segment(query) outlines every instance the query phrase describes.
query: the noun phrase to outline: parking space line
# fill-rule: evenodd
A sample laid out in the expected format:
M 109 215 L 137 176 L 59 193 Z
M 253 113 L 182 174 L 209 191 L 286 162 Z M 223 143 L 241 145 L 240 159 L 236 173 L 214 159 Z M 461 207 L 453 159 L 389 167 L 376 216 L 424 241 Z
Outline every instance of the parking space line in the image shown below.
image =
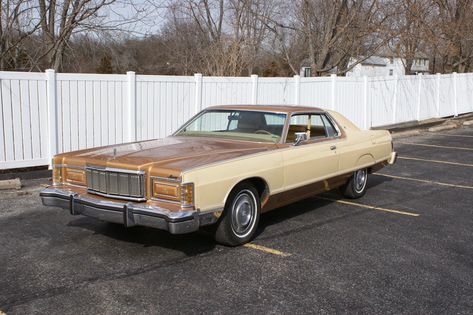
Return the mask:
M 292 255 L 288 253 L 287 253 L 274 249 L 252 243 L 247 243 L 243 245 L 244 247 L 261 251 L 265 253 L 267 253 L 284 257 L 288 257 Z
M 435 135 L 445 136 L 456 137 L 460 137 L 473 138 L 473 135 L 461 135 L 449 134 L 435 133 Z
M 388 209 L 380 207 L 367 205 L 353 202 L 344 200 L 328 198 L 318 196 L 315 198 L 327 200 L 343 204 L 360 207 L 368 209 L 386 212 L 404 215 L 417 217 L 421 215 L 420 214 L 409 212 L 391 209 Z
M 445 161 L 437 160 L 425 159 L 413 157 L 402 156 L 398 156 L 398 159 L 410 160 L 419 161 L 423 161 L 428 162 L 445 164 L 454 165 L 460 166 L 473 167 L 473 164 L 461 163 L 457 162 Z
M 374 173 L 371 175 L 375 175 L 387 177 L 397 179 L 407 180 L 432 184 L 457 188 L 469 189 L 473 189 L 473 186 L 459 185 L 447 183 L 439 182 L 428 180 L 415 178 L 398 176 L 385 174 L 378 173 Z
M 427 144 L 416 143 L 402 142 L 396 142 L 399 144 L 411 145 L 418 146 L 431 147 L 440 148 L 451 149 L 464 150 L 473 151 L 473 148 L 458 147 L 452 146 L 446 146 Z

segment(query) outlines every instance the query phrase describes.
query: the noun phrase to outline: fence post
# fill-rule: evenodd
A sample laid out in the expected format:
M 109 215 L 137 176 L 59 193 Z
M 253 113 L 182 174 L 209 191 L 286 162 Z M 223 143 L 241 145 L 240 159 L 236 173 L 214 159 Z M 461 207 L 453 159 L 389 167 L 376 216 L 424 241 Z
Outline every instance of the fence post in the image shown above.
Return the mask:
M 49 141 L 49 157 L 50 159 L 49 164 L 49 168 L 53 167 L 52 166 L 52 157 L 58 153 L 58 141 L 57 118 L 57 102 L 56 75 L 55 70 L 51 69 L 47 69 L 46 72 L 47 98 L 48 111 Z
M 396 123 L 397 115 L 397 100 L 398 86 L 398 82 L 399 78 L 398 74 L 395 74 L 394 77 L 394 91 L 392 109 L 393 107 L 393 118 L 392 123 L 394 124 Z
M 295 91 L 295 105 L 300 105 L 300 75 L 294 75 L 294 79 L 295 87 L 294 85 Z
M 436 117 L 440 117 L 440 89 L 441 77 L 440 73 L 437 73 L 436 76 Z
M 416 117 L 417 121 L 420 121 L 420 117 L 421 99 L 422 81 L 422 73 L 419 73 L 418 76 L 418 91 L 417 108 Z
M 336 94 L 335 95 L 336 81 L 337 76 L 336 74 L 332 74 L 330 75 L 331 79 L 331 109 L 334 110 L 335 110 Z
M 197 113 L 201 111 L 202 109 L 202 80 L 203 78 L 201 73 L 196 73 L 195 75 L 194 73 L 195 85 L 195 113 Z
M 252 87 L 252 98 L 251 102 L 256 105 L 258 100 L 258 75 L 254 74 L 251 75 Z
M 128 123 L 128 142 L 132 142 L 137 140 L 137 129 L 136 118 L 137 114 L 136 93 L 136 74 L 132 71 L 127 71 L 127 80 L 128 100 L 127 105 Z
M 458 115 L 458 103 L 457 98 L 458 100 L 457 81 L 457 73 L 455 72 L 453 72 L 453 79 L 454 97 L 454 117 L 457 117 Z
M 368 128 L 368 109 L 367 111 L 368 105 L 368 79 L 366 75 L 364 76 L 363 77 L 363 127 L 366 131 Z

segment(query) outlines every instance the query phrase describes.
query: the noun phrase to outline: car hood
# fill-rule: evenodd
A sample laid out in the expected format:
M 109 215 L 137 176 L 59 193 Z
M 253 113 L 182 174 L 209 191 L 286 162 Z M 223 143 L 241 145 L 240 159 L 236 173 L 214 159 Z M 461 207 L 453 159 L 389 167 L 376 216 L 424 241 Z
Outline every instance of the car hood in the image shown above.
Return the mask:
M 179 173 L 184 170 L 201 166 L 212 163 L 278 148 L 276 144 L 211 138 L 195 137 L 168 137 L 161 139 L 123 144 L 67 153 L 59 156 L 63 158 L 62 164 L 81 164 L 130 169 L 134 169 L 154 171 L 161 169 L 173 170 Z

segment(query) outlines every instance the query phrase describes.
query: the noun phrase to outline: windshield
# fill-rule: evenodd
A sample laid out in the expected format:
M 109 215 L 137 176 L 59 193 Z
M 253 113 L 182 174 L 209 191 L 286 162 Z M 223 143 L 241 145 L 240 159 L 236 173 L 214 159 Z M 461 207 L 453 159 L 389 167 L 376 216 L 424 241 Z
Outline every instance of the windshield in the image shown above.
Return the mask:
M 192 120 L 188 122 L 175 133 L 174 136 L 191 136 L 214 137 L 261 142 L 270 142 L 277 143 L 280 141 L 284 125 L 286 118 L 286 114 L 238 110 L 211 110 L 204 111 Z

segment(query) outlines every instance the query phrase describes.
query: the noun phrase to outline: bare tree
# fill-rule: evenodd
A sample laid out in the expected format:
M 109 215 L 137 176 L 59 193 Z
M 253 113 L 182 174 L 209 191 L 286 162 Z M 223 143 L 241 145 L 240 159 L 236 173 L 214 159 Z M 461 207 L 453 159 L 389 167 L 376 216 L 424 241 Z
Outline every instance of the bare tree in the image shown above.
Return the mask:
M 279 40 L 288 59 L 292 59 L 288 52 L 287 44 L 297 42 L 304 54 L 299 53 L 297 57 L 305 56 L 303 60 L 298 60 L 298 64 L 308 61 L 314 75 L 323 75 L 329 72 L 344 73 L 350 69 L 346 67 L 351 57 L 363 55 L 368 56 L 373 53 L 381 46 L 387 42 L 388 38 L 384 29 L 386 25 L 387 17 L 378 0 L 338 0 L 334 1 L 310 0 L 300 0 L 294 2 L 291 7 L 292 17 L 287 19 L 287 15 L 280 15 L 278 20 L 272 20 L 262 16 L 267 25 Z M 299 38 L 299 40 L 286 41 L 289 36 Z M 298 72 L 295 66 L 291 66 L 296 74 Z M 291 33 L 288 37 L 286 33 Z
M 469 0 L 434 0 L 438 14 L 435 27 L 437 32 L 435 44 L 438 50 L 439 56 L 442 64 L 441 69 L 442 72 L 450 72 L 454 71 L 461 72 L 472 71 L 473 63 L 473 1 Z
M 36 32 L 39 27 L 39 18 L 35 16 L 36 5 L 30 1 L 24 0 L 0 0 L 0 70 L 21 69 L 23 65 L 20 65 L 21 59 L 24 59 L 25 55 L 25 51 L 22 44 L 26 41 Z
M 86 31 L 91 29 L 95 30 L 101 27 L 100 24 L 101 19 L 100 10 L 109 5 L 115 2 L 115 0 L 64 0 L 59 2 L 56 0 L 38 0 L 41 19 L 41 31 L 42 39 L 47 47 L 44 56 L 46 56 L 48 65 L 56 70 L 60 70 L 66 47 L 75 31 Z

